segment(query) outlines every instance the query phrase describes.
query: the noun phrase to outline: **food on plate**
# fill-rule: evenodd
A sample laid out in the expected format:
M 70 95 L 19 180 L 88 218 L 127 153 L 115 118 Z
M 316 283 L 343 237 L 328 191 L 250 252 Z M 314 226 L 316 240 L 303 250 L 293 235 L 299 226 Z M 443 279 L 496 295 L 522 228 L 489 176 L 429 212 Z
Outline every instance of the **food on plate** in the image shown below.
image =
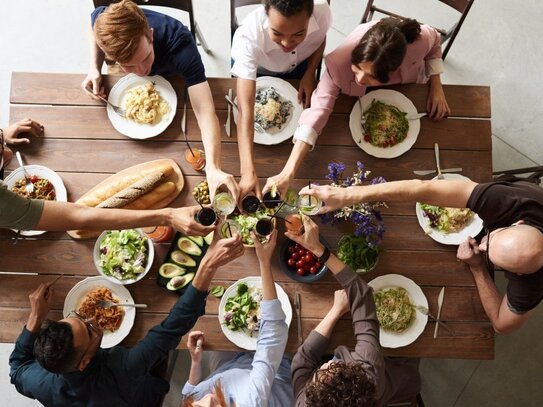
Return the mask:
M 99 264 L 104 274 L 115 278 L 119 280 L 124 280 L 136 278 L 140 274 L 144 272 L 147 264 L 148 252 L 148 239 L 140 235 L 139 231 L 132 229 L 126 230 L 116 230 L 106 232 L 105 236 L 100 243 L 99 248 L 100 253 L 99 258 Z
M 440 232 L 446 234 L 454 232 L 458 232 L 464 228 L 469 223 L 470 223 L 474 216 L 474 212 L 467 208 L 459 208 L 441 207 L 422 203 L 421 206 L 423 213 L 428 219 L 432 228 L 436 229 Z
M 188 273 L 184 275 L 180 276 L 173 277 L 166 285 L 167 289 L 171 290 L 172 291 L 176 291 L 181 289 L 188 285 L 193 279 L 195 275 L 194 271 L 193 273 Z
M 374 298 L 379 322 L 383 330 L 398 333 L 403 332 L 412 325 L 416 317 L 415 307 L 412 303 L 408 293 L 403 287 L 394 287 L 392 288 L 384 288 L 379 290 L 374 293 Z
M 87 319 L 94 319 L 97 327 L 103 330 L 107 330 L 113 332 L 119 329 L 124 316 L 124 309 L 121 307 L 116 307 L 104 308 L 97 305 L 98 301 L 109 301 L 115 303 L 119 303 L 118 299 L 114 297 L 110 289 L 105 287 L 97 287 L 88 292 L 77 310 L 78 314 Z
M 356 271 L 370 271 L 376 266 L 380 251 L 379 247 L 369 247 L 365 237 L 358 237 L 351 235 L 343 235 L 338 244 L 338 258 L 346 264 Z
M 163 263 L 159 269 L 159 273 L 162 277 L 167 278 L 171 278 L 182 275 L 186 273 L 186 269 L 177 265 L 173 263 Z
M 300 276 L 305 276 L 309 274 L 317 274 L 321 269 L 323 265 L 314 254 L 297 243 L 292 242 L 293 244 L 288 247 L 287 253 L 288 257 L 286 260 L 288 268 L 291 272 L 298 274 Z
M 97 205 L 97 207 L 106 208 L 121 208 L 134 201 L 145 194 L 150 191 L 160 182 L 163 177 L 163 172 L 157 171 L 148 175 L 109 198 Z
M 190 268 L 196 266 L 196 261 L 189 255 L 179 250 L 174 250 L 170 255 L 173 262 L 177 264 L 182 267 Z
M 193 240 L 187 237 L 182 237 L 178 239 L 177 246 L 180 250 L 189 255 L 194 256 L 200 256 L 202 253 L 200 246 L 196 244 Z
M 170 109 L 169 105 L 161 96 L 154 83 L 149 83 L 135 87 L 127 91 L 127 94 L 124 100 L 124 108 L 126 112 L 126 118 L 134 121 L 139 124 L 153 124 L 159 122 L 168 115 Z
M 363 114 L 362 126 L 365 133 L 364 140 L 377 147 L 391 147 L 403 141 L 407 136 L 409 128 L 409 123 L 406 117 L 407 113 L 403 112 L 395 106 L 384 103 L 378 100 L 373 100 L 368 109 Z
M 211 203 L 209 193 L 209 189 L 207 181 L 203 180 L 205 181 L 200 182 L 196 187 L 194 187 L 192 194 L 194 198 L 198 203 L 203 204 L 209 204 Z
M 231 218 L 239 225 L 241 233 L 243 244 L 250 246 L 254 246 L 254 242 L 251 233 L 260 219 L 267 218 L 269 217 L 268 213 L 265 209 L 261 209 L 256 212 L 252 214 L 241 214 L 233 215 Z
M 34 187 L 34 191 L 29 194 L 26 190 L 26 180 L 24 177 L 16 181 L 11 190 L 21 196 L 28 198 L 35 199 L 52 200 L 56 200 L 56 195 L 54 187 L 52 183 L 47 179 L 43 177 L 35 175 L 31 175 L 29 178 Z
M 251 337 L 259 331 L 261 318 L 260 313 L 260 303 L 262 299 L 262 294 L 261 289 L 254 287 L 250 287 L 244 283 L 239 283 L 237 287 L 235 295 L 227 299 L 225 306 L 224 325 L 229 329 L 233 331 L 241 330 L 245 332 Z
M 259 88 L 256 93 L 255 102 L 254 120 L 266 130 L 275 127 L 281 130 L 282 125 L 287 122 L 293 107 L 292 101 L 282 101 L 281 97 L 274 87 Z

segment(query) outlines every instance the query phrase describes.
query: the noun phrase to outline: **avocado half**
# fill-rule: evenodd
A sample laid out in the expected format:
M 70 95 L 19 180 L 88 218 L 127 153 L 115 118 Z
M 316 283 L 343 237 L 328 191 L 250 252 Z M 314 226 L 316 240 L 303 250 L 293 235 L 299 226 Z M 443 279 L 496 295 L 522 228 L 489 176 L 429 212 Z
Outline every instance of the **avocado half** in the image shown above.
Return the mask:
M 179 266 L 173 263 L 163 263 L 159 269 L 159 273 L 162 277 L 166 278 L 170 278 L 182 275 L 186 273 L 186 272 L 185 268 Z
M 201 248 L 192 240 L 186 237 L 182 237 L 178 239 L 177 243 L 177 247 L 182 251 L 190 255 L 197 256 L 201 256 L 202 252 Z
M 195 267 L 196 265 L 196 261 L 191 257 L 185 253 L 179 250 L 176 250 L 171 253 L 171 260 L 176 264 L 180 266 L 188 268 Z
M 189 284 L 193 279 L 195 275 L 195 273 L 188 273 L 182 276 L 173 277 L 167 284 L 167 289 L 172 291 L 176 291 L 181 289 Z
M 204 238 L 200 236 L 187 236 L 190 240 L 194 241 L 198 246 L 203 247 L 204 243 Z

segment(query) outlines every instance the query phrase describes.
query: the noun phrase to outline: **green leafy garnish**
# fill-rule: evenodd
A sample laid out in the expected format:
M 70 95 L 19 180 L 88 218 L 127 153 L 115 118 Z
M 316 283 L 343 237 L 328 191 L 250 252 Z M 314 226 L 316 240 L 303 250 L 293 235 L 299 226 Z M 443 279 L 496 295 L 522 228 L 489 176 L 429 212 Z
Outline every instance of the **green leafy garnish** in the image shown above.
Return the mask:
M 379 248 L 373 248 L 369 247 L 365 238 L 366 237 L 358 237 L 349 235 L 345 235 L 340 239 L 338 247 L 338 258 L 354 270 L 370 270 L 376 264 L 380 250 Z

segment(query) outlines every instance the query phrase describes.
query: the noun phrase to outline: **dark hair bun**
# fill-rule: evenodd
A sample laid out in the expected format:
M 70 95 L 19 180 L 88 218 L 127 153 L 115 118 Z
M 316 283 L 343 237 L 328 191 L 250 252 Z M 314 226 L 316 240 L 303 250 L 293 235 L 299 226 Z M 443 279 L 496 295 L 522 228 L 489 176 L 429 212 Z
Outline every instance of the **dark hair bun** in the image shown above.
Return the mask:
M 398 27 L 404 35 L 406 39 L 407 43 L 411 43 L 415 41 L 419 36 L 421 31 L 421 27 L 419 23 L 414 19 L 405 18 L 407 19 L 399 20 Z

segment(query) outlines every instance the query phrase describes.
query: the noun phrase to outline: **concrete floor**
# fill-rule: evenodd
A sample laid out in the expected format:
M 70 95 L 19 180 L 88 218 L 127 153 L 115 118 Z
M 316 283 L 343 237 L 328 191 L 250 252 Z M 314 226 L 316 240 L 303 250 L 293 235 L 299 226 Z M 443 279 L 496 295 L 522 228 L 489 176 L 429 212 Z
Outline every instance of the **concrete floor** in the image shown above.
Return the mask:
M 542 108 L 539 99 L 542 90 L 540 66 L 543 62 L 543 51 L 538 40 L 543 36 L 543 26 L 540 22 L 543 8 L 538 0 L 524 0 L 520 10 L 519 3 L 506 0 L 477 0 L 474 5 L 445 63 L 446 72 L 442 76 L 443 83 L 489 85 L 492 89 L 493 169 L 506 169 L 543 164 L 543 141 L 540 135 L 543 124 Z M 543 342 L 538 328 L 543 324 L 543 306 L 520 332 L 496 338 L 496 361 L 447 360 L 422 360 L 421 367 L 423 382 L 423 396 L 427 405 L 432 407 L 465 406 L 543 406 Z M 69 72 L 87 72 L 88 58 L 86 31 L 92 6 L 91 0 L 68 1 L 62 0 L 20 0 L 0 3 L 0 49 L 3 55 L 0 70 L 0 126 L 7 125 L 10 77 L 12 71 Z M 229 41 L 228 0 L 194 0 L 196 18 L 213 54 L 203 56 L 208 76 L 229 76 Z M 359 21 L 365 2 L 352 0 L 332 0 L 334 24 L 328 35 L 327 51 L 334 49 Z M 382 4 L 402 3 L 395 8 L 400 14 L 414 16 L 428 23 L 446 26 L 452 15 L 445 6 L 432 0 L 402 1 L 382 0 Z M 0 392 L 5 406 L 24 407 L 40 404 L 18 394 L 9 382 L 8 358 L 13 344 L 0 344 Z M 170 407 L 179 406 L 179 392 L 187 376 L 188 356 L 181 352 L 172 382 L 172 389 L 164 405 Z M 498 283 L 503 291 L 503 276 L 497 274 Z

